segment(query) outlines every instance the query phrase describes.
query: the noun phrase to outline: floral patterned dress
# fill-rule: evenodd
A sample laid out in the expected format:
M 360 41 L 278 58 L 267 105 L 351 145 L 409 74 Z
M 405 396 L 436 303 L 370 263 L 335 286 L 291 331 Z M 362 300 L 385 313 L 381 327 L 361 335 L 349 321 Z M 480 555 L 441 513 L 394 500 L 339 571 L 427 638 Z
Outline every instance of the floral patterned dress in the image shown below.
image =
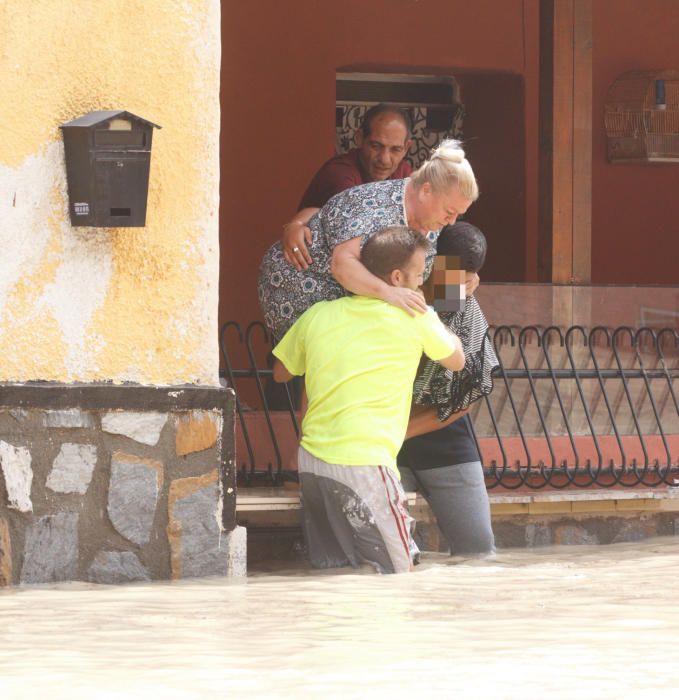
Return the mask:
M 309 225 L 313 241 L 307 246 L 313 262 L 307 270 L 296 271 L 284 258 L 281 241 L 275 243 L 266 253 L 260 266 L 258 280 L 258 296 L 266 325 L 276 338 L 280 339 L 290 327 L 310 306 L 319 301 L 336 299 L 349 293 L 333 278 L 330 270 L 331 254 L 337 245 L 356 237 L 361 237 L 361 246 L 374 234 L 388 227 L 407 224 L 404 206 L 404 191 L 408 179 L 372 182 L 346 190 L 334 196 L 311 218 Z M 435 245 L 439 232 L 428 232 L 427 237 L 431 244 L 426 256 L 425 279 L 430 275 L 436 250 Z

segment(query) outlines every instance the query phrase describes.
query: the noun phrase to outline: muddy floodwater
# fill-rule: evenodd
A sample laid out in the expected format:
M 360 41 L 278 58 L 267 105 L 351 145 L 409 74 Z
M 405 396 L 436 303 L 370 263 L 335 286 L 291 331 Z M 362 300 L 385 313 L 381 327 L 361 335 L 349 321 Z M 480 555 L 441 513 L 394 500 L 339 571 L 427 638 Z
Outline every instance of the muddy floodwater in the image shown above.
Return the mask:
M 0 699 L 95 699 L 286 698 L 472 698 L 478 700 L 510 698 L 619 699 L 679 698 L 679 538 L 631 544 L 501 551 L 494 559 L 462 560 L 431 553 L 411 575 L 385 576 L 343 570 L 321 574 L 299 569 L 262 571 L 239 583 L 209 580 L 116 587 L 74 584 L 0 591 Z

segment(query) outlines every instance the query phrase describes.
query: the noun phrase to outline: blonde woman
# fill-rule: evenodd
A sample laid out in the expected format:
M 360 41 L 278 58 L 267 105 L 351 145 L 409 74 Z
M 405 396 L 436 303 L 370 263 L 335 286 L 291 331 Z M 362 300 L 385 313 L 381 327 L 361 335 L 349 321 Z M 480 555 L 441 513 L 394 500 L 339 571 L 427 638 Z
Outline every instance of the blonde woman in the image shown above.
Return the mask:
M 377 181 L 349 189 L 332 197 L 309 221 L 312 239 L 308 247 L 312 262 L 306 270 L 297 270 L 287 262 L 281 241 L 274 244 L 265 255 L 259 271 L 258 294 L 266 325 L 276 338 L 280 339 L 305 310 L 318 301 L 335 299 L 350 293 L 381 299 L 412 314 L 426 311 L 426 305 L 418 290 L 390 286 L 367 270 L 360 260 L 361 245 L 377 232 L 393 226 L 408 226 L 427 238 L 431 244 L 426 256 L 425 279 L 429 276 L 436 251 L 435 246 L 438 234 L 443 227 L 456 221 L 478 197 L 478 188 L 473 171 L 458 140 L 445 140 L 422 166 L 407 179 Z

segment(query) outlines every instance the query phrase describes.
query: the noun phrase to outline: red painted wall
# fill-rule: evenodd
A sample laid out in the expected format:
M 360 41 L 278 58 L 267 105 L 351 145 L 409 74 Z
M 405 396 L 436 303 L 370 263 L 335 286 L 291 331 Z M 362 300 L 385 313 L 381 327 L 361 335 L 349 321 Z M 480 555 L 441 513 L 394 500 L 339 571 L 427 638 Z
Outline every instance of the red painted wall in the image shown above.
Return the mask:
M 534 280 L 537 233 L 537 154 L 538 0 L 345 0 L 339 4 L 323 0 L 222 0 L 222 134 L 220 318 L 244 322 L 259 317 L 255 288 L 257 267 L 266 248 L 281 235 L 281 226 L 293 213 L 310 176 L 334 151 L 335 73 L 344 70 L 451 74 L 461 78 L 468 116 L 465 122 L 469 156 L 481 183 L 482 197 L 467 217 L 486 231 L 491 247 L 484 280 Z
M 593 4 L 593 133 L 592 277 L 594 282 L 613 283 L 654 283 L 679 284 L 679 165 L 650 165 L 608 164 L 606 157 L 606 141 L 603 121 L 606 96 L 609 86 L 622 73 L 631 70 L 679 69 L 679 2 L 675 0 L 596 0 Z
M 464 125 L 467 155 L 474 168 L 481 194 L 479 200 L 470 209 L 467 218 L 484 232 L 489 242 L 489 250 L 484 268 L 480 273 L 484 281 L 524 281 L 526 249 L 526 186 L 525 173 L 526 153 L 524 138 L 524 78 L 518 74 L 487 74 L 461 75 L 461 90 L 467 115 Z

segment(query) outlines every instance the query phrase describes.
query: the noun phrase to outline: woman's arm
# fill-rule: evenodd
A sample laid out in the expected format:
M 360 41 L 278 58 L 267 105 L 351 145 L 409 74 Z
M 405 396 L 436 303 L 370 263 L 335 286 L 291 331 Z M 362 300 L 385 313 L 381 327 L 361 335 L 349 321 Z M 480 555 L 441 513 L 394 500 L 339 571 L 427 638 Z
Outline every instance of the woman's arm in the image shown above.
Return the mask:
M 294 218 L 283 227 L 282 246 L 284 256 L 287 262 L 295 267 L 297 271 L 306 270 L 312 262 L 306 243 L 311 244 L 312 240 L 311 230 L 307 225 L 308 222 L 315 213 L 320 210 L 317 208 L 309 207 L 299 211 Z
M 468 408 L 453 414 L 443 421 L 440 421 L 435 408 L 417 406 L 413 406 L 405 438 L 406 439 L 436 431 L 454 422 L 465 415 L 468 411 Z
M 381 299 L 404 310 L 411 315 L 419 312 L 423 313 L 428 309 L 422 294 L 418 291 L 402 287 L 391 286 L 368 271 L 360 260 L 360 239 L 356 237 L 337 245 L 333 250 L 331 261 L 331 272 L 336 281 L 352 293 Z

